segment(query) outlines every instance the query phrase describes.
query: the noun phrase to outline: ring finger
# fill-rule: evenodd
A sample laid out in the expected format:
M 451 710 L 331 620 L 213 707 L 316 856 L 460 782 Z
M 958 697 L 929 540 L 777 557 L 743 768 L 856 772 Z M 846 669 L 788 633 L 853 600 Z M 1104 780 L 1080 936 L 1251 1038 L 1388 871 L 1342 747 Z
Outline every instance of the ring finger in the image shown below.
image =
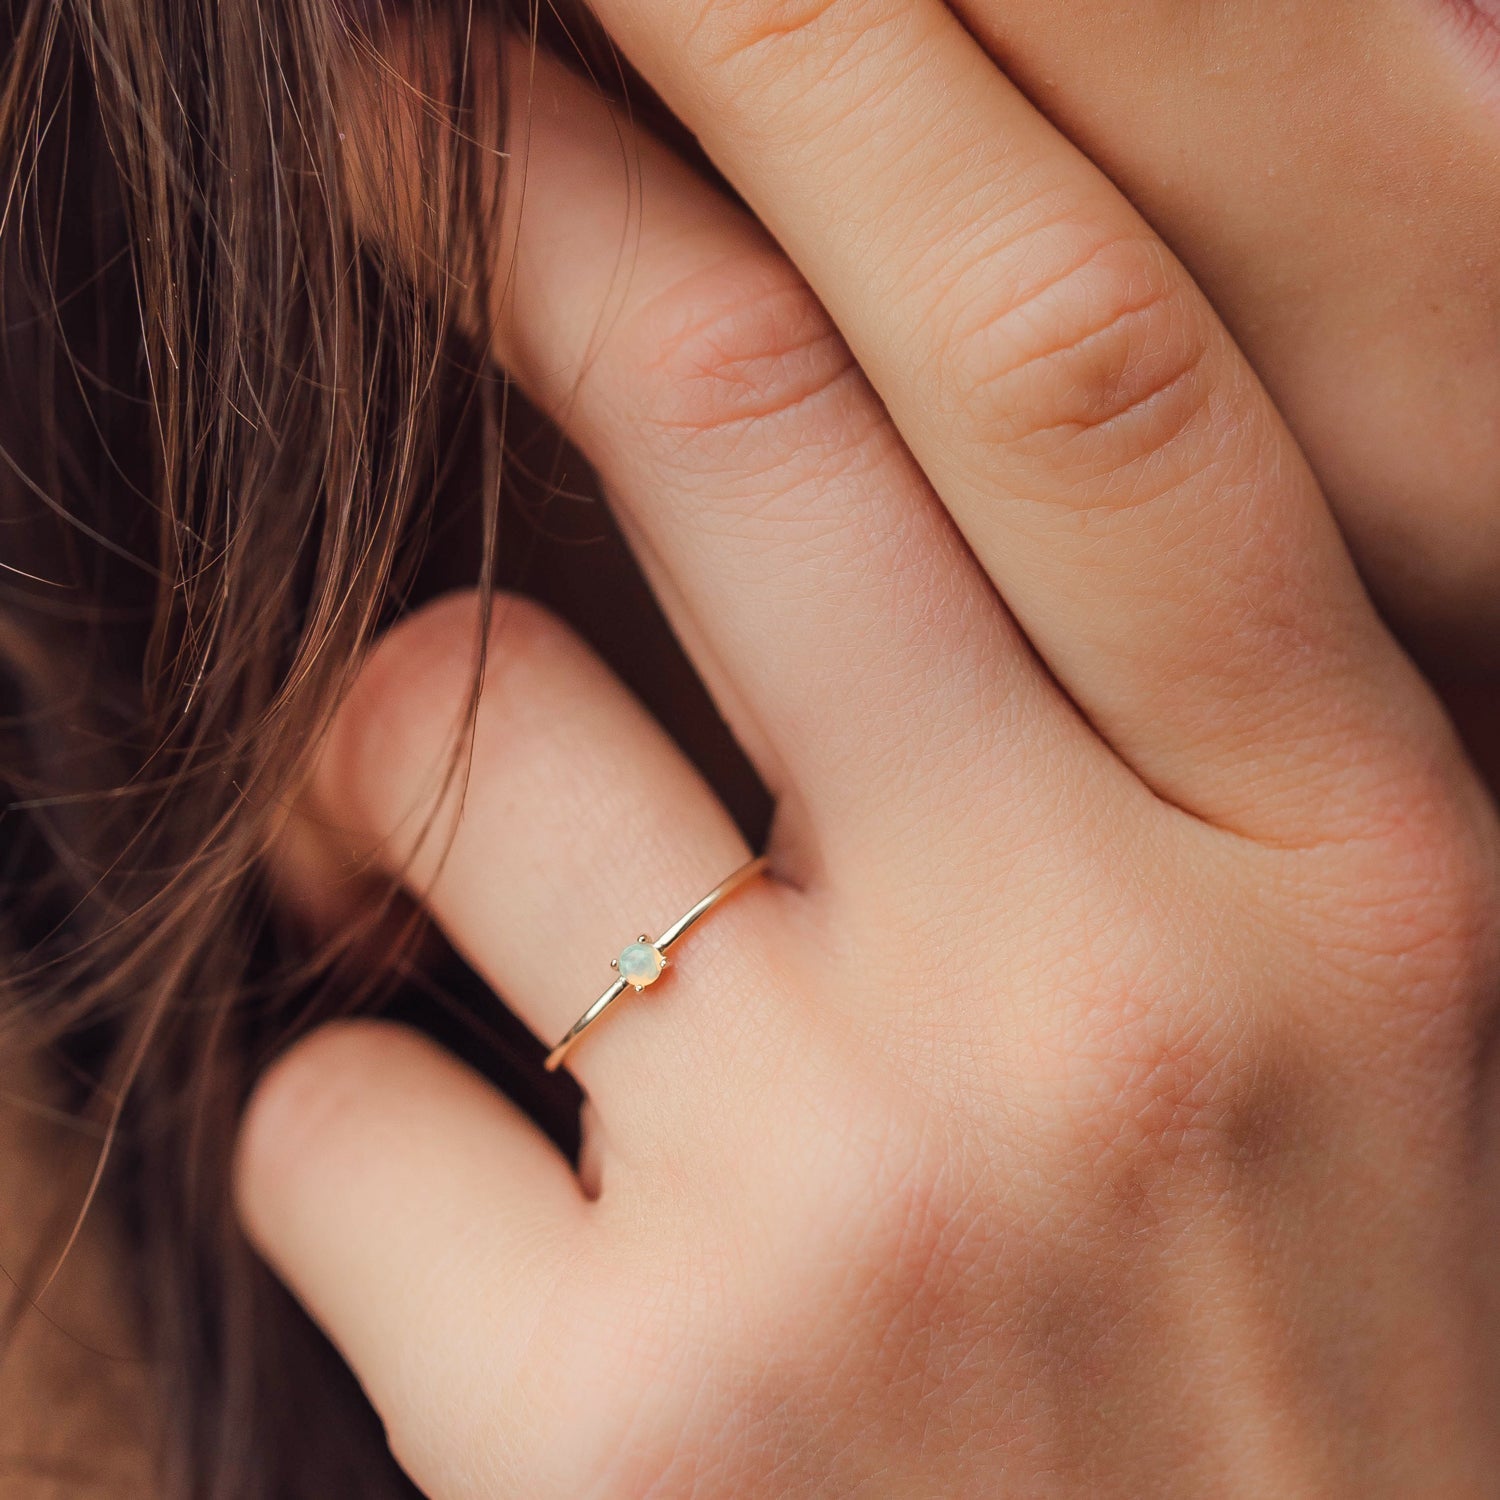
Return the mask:
M 497 600 L 465 775 L 445 775 L 471 689 L 479 617 L 475 595 L 441 599 L 397 625 L 376 647 L 340 710 L 319 760 L 306 811 L 330 844 L 401 875 L 470 963 L 546 1043 L 555 1043 L 613 978 L 609 962 L 642 932 L 654 938 L 747 858 L 747 849 L 726 810 L 649 714 L 572 633 L 537 606 L 513 596 Z M 640 1124 L 662 1105 L 696 1112 L 723 1092 L 716 1059 L 733 1054 L 738 1087 L 763 1059 L 791 1053 L 773 1044 L 798 1018 L 762 992 L 775 987 L 773 964 L 745 965 L 741 955 L 786 949 L 777 886 L 761 880 L 737 895 L 672 952 L 672 970 L 661 986 L 619 1000 L 633 1010 L 628 1026 L 609 1016 L 580 1039 L 567 1061 L 598 1107 L 608 1154 L 632 1155 Z

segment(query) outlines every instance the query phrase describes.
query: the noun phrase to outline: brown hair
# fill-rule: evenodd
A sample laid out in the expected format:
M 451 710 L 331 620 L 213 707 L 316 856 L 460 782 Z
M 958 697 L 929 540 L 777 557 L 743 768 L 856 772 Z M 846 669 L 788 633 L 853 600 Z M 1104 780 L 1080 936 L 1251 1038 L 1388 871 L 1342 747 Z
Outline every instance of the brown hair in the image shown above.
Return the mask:
M 412 0 L 403 8 L 415 33 L 453 39 L 424 53 L 419 151 L 450 189 L 406 225 L 439 275 L 413 284 L 414 246 L 370 245 L 357 235 L 341 139 L 345 79 L 376 56 L 381 13 L 322 0 L 6 0 L 0 10 L 4 396 L 0 419 L 0 1037 L 5 1053 L 47 1051 L 71 1079 L 72 1104 L 108 1143 L 94 1186 L 123 1212 L 169 1440 L 165 1493 L 222 1500 L 407 1494 L 339 1364 L 241 1243 L 228 1206 L 228 1159 L 239 1106 L 267 1058 L 332 1009 L 376 1004 L 450 1017 L 448 1036 L 501 1072 L 527 1039 L 442 996 L 464 978 L 427 974 L 424 994 L 359 986 L 275 914 L 265 860 L 318 737 L 372 634 L 435 585 L 420 568 L 435 524 L 470 557 L 469 581 L 490 588 L 501 503 L 501 384 L 454 331 L 486 325 L 489 205 L 477 188 L 502 110 L 476 108 L 468 0 Z M 568 1147 L 572 1096 L 529 1096 Z

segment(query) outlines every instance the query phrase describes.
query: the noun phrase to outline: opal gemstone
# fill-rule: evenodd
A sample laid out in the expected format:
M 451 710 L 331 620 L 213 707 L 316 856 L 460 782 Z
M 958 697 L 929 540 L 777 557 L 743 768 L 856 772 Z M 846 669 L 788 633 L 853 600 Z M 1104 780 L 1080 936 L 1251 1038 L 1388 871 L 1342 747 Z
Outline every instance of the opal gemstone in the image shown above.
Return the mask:
M 648 942 L 637 942 L 629 945 L 622 952 L 618 960 L 618 972 L 621 978 L 637 989 L 650 985 L 660 976 L 665 965 L 664 955 L 653 945 Z

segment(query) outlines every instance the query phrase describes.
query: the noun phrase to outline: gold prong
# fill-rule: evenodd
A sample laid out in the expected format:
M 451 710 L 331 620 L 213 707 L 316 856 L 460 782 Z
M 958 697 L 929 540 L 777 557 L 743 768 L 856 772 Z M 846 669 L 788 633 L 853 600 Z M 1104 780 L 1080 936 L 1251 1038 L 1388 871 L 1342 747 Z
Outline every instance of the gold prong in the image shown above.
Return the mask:
M 647 944 L 650 942 L 648 935 L 643 933 L 639 936 L 638 941 L 643 944 Z
M 610 967 L 613 969 L 618 969 L 618 958 L 610 960 Z

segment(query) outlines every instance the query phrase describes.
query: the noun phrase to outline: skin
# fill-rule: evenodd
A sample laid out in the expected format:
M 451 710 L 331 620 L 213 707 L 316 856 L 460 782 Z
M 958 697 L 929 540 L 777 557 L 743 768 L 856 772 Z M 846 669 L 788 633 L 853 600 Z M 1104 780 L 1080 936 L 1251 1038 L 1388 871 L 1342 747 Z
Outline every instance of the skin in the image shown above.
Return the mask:
M 384 1025 L 341 1025 L 302 1043 L 264 1080 L 245 1122 L 238 1183 L 246 1228 L 358 1371 L 408 1472 L 428 1496 L 1486 1495 L 1498 1460 L 1477 1262 L 1480 1054 L 1500 991 L 1500 838 L 1489 802 L 1430 690 L 1375 614 L 1309 465 L 1209 303 L 1111 182 L 1043 118 L 936 0 L 603 0 L 600 15 L 776 238 L 688 174 L 548 63 L 515 127 L 527 201 L 497 250 L 515 293 L 494 351 L 594 460 L 672 620 L 777 800 L 773 871 L 685 940 L 664 983 L 609 1017 L 572 1055 L 593 1109 L 581 1182 L 515 1107 L 425 1041 Z M 495 627 L 467 791 L 419 838 L 473 664 L 474 601 L 457 595 L 400 624 L 375 650 L 326 747 L 309 810 L 333 858 L 376 856 L 405 878 L 494 989 L 548 1040 L 564 1031 L 641 922 L 661 926 L 747 854 L 730 817 L 659 727 L 560 621 L 513 599 Z
M 1271 391 L 1322 483 L 1377 599 L 1432 672 L 1445 681 L 1500 673 L 1500 294 L 1500 5 L 1488 0 L 1241 0 L 1211 5 L 1174 0 L 1124 6 L 1111 0 L 959 0 L 958 9 L 1013 78 L 1125 191 L 1183 259 Z

